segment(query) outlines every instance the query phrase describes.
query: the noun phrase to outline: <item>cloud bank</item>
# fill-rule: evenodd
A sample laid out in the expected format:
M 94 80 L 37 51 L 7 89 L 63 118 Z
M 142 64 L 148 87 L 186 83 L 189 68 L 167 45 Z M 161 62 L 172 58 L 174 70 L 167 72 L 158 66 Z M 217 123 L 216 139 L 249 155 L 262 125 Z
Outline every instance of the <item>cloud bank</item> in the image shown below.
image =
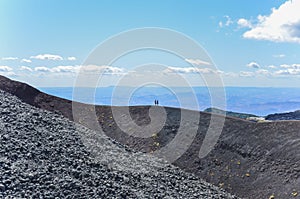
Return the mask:
M 3 72 L 9 72 L 14 70 L 10 67 L 8 66 L 0 66 L 0 71 Z
M 33 62 L 29 59 L 22 59 L 21 62 L 28 63 L 30 63 Z
M 62 57 L 58 55 L 48 54 L 40 54 L 38 55 L 29 57 L 32 59 L 45 60 L 63 60 L 63 59 Z
M 277 42 L 293 42 L 300 43 L 300 14 L 299 10 L 300 6 L 300 0 L 289 0 L 284 3 L 278 8 L 273 8 L 270 15 L 258 15 L 256 23 L 253 23 L 249 20 L 243 19 L 239 19 L 238 22 L 239 26 L 250 28 L 250 30 L 246 31 L 243 35 L 244 38 L 250 39 L 263 40 L 267 40 Z
M 209 62 L 198 59 L 185 59 L 185 61 L 193 65 L 201 66 L 202 65 L 207 65 L 208 66 L 212 64 Z
M 4 61 L 9 61 L 18 60 L 18 57 L 4 57 L 0 59 Z

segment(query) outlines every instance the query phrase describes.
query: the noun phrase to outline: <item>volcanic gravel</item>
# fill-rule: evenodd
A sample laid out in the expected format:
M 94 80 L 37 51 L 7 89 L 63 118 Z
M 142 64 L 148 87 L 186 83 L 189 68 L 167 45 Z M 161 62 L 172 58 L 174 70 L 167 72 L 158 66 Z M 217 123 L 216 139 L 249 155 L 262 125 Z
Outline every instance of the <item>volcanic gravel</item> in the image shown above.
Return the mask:
M 203 112 L 199 112 L 200 117 L 197 135 L 186 152 L 172 164 L 199 177 L 204 180 L 240 197 L 252 199 L 269 198 L 275 198 L 296 199 L 300 198 L 300 141 L 299 137 L 300 121 L 253 122 L 231 117 L 226 117 L 222 133 L 213 150 L 204 158 L 199 159 L 199 150 L 202 145 L 213 114 Z M 165 124 L 161 131 L 156 133 L 154 137 L 144 138 L 132 136 L 128 134 L 131 130 L 124 132 L 119 128 L 112 114 L 112 107 L 108 106 L 82 104 L 43 93 L 27 84 L 11 80 L 0 75 L 0 89 L 18 97 L 24 102 L 38 108 L 60 114 L 69 119 L 85 126 L 90 129 L 103 130 L 107 136 L 135 150 L 147 153 L 154 153 L 174 141 L 177 135 L 177 130 L 181 125 L 181 109 L 164 107 L 167 114 Z M 143 157 L 149 157 L 139 155 L 134 159 L 127 159 L 127 155 L 116 156 L 114 150 L 124 150 L 124 146 L 109 148 L 112 142 L 101 134 L 90 131 L 83 130 L 79 137 L 94 158 L 115 170 L 128 171 L 142 170 L 143 172 L 152 171 L 148 169 L 148 161 L 144 161 Z M 149 111 L 152 106 L 134 106 L 129 108 L 131 117 L 137 125 L 142 126 L 148 125 L 151 120 Z M 295 114 L 275 114 L 273 119 L 295 119 Z M 181 145 L 180 142 L 177 147 L 171 150 L 172 154 L 176 154 Z M 76 110 L 75 119 L 74 115 L 73 103 L 79 105 Z M 151 162 L 152 166 L 160 164 L 158 160 Z M 194 111 L 190 111 L 190 115 L 196 114 Z M 4 185 L 0 185 L 0 190 L 4 189 Z M 133 160 L 140 161 L 136 165 Z M 188 122 L 182 124 L 188 127 Z M 95 112 L 97 118 L 92 117 Z M 110 144 L 101 144 L 103 142 Z
M 133 151 L 116 142 L 104 135 L 88 129 L 72 122 L 60 115 L 35 108 L 22 102 L 16 97 L 0 90 L 0 198 L 237 198 L 210 184 L 169 164 L 164 161 L 153 156 Z

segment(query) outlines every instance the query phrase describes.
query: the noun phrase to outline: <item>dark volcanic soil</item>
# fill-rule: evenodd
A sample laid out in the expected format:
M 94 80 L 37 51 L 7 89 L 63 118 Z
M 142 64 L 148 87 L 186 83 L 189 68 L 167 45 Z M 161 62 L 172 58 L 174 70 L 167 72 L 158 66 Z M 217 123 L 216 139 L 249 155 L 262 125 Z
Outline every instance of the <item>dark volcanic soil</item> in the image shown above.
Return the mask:
M 214 186 L 205 182 L 194 175 L 184 172 L 160 159 L 146 154 L 133 152 L 119 144 L 115 143 L 104 134 L 100 134 L 72 122 L 62 116 L 35 108 L 22 102 L 16 97 L 0 91 L 0 194 L 0 198 L 236 198 Z
M 277 198 L 299 198 L 300 188 L 300 121 L 288 121 L 261 123 L 254 123 L 240 119 L 230 117 L 226 117 L 225 124 L 220 138 L 214 149 L 209 155 L 202 159 L 198 158 L 199 150 L 207 130 L 212 114 L 200 112 L 200 116 L 198 133 L 192 144 L 185 154 L 177 160 L 174 164 L 185 170 L 196 174 L 202 178 L 235 194 L 241 197 L 257 199 L 258 198 L 268 198 L 273 195 Z M 145 139 L 132 137 L 121 131 L 113 119 L 110 107 L 104 106 L 97 106 L 96 109 L 98 120 L 105 134 L 112 138 L 137 150 L 145 152 L 150 152 L 164 146 L 174 138 L 180 125 L 180 109 L 170 108 L 166 108 L 167 116 L 167 120 L 165 125 L 161 131 L 154 137 Z M 73 120 L 72 113 L 72 104 L 70 101 L 47 95 L 27 85 L 17 82 L 12 81 L 6 78 L 0 77 L 0 88 L 19 97 L 24 101 L 35 106 L 46 110 L 55 111 Z M 130 111 L 132 116 L 138 125 L 142 126 L 149 123 L 149 106 L 142 107 L 130 107 Z M 84 124 L 86 121 L 76 121 Z M 86 106 L 87 110 L 91 106 Z M 156 143 L 160 144 L 158 147 Z

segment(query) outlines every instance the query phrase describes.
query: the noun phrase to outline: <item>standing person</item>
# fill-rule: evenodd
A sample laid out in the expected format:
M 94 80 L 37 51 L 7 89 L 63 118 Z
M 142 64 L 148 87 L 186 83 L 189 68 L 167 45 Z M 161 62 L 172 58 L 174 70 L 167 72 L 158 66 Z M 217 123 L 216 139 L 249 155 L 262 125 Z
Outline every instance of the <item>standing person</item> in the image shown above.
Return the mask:
M 154 104 L 157 105 L 157 100 L 154 100 Z
M 157 100 L 157 105 L 159 105 L 159 101 L 157 99 L 156 102 Z

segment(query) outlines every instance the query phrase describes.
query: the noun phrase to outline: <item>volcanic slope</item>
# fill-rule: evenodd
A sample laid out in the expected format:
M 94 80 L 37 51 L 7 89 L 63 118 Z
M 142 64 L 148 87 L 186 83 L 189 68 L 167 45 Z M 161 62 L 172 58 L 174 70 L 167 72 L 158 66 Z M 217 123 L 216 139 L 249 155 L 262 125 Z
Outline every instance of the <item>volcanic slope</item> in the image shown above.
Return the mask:
M 35 108 L 21 101 L 16 97 L 4 92 L 0 91 L 0 178 L 0 197 L 35 198 L 64 198 L 68 197 L 77 198 L 162 198 L 166 197 L 173 198 L 236 198 L 216 187 L 153 156 L 133 151 L 113 141 L 103 134 L 96 132 L 74 123 L 60 115 Z
M 299 198 L 300 186 L 300 130 L 300 121 L 282 121 L 276 122 L 256 123 L 232 117 L 226 117 L 222 133 L 217 143 L 212 151 L 206 157 L 201 159 L 198 157 L 200 148 L 210 124 L 212 113 L 197 112 L 191 111 L 190 114 L 200 114 L 199 125 L 196 137 L 186 152 L 177 160 L 173 164 L 187 171 L 195 174 L 213 184 L 221 187 L 231 193 L 244 198 L 267 198 L 275 196 L 275 198 Z M 111 107 L 105 106 L 96 106 L 95 109 L 99 124 L 106 135 L 132 148 L 143 152 L 150 153 L 164 147 L 176 137 L 179 127 L 186 124 L 180 124 L 181 110 L 174 108 L 165 108 L 167 114 L 166 123 L 160 132 L 155 132 L 155 136 L 148 138 L 139 138 L 131 136 L 121 130 L 116 123 L 113 116 Z M 36 89 L 25 84 L 7 79 L 0 76 L 0 88 L 12 94 L 17 96 L 25 102 L 46 110 L 54 111 L 63 115 L 70 119 L 73 119 L 72 110 L 72 102 L 42 93 Z M 146 126 L 150 121 L 149 112 L 150 106 L 141 106 L 139 107 L 130 107 L 130 113 L 136 124 L 140 126 Z M 80 122 L 93 129 L 93 125 L 89 125 L 89 120 L 74 120 Z M 94 107 L 90 105 L 82 105 L 88 110 Z

